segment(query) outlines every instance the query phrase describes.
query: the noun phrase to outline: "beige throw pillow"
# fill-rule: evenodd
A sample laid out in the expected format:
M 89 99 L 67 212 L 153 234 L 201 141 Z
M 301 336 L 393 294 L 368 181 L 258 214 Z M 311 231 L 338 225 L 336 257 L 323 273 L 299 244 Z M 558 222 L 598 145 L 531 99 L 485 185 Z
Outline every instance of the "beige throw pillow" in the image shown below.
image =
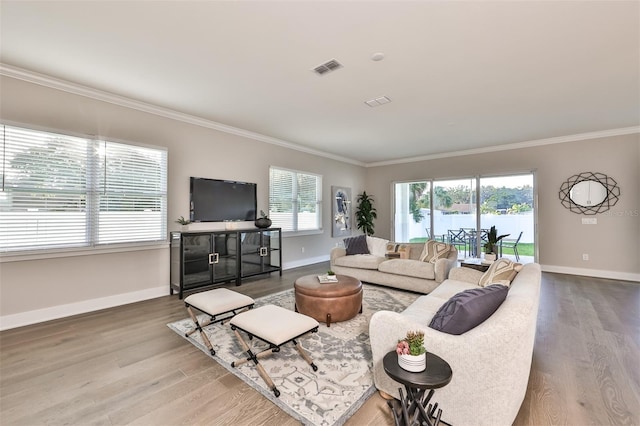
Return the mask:
M 450 251 L 451 245 L 433 240 L 428 240 L 425 245 L 420 257 L 420 261 L 427 262 L 435 264 L 438 259 L 447 257 Z
M 512 262 L 511 260 L 504 258 L 500 258 L 492 263 L 488 270 L 484 273 L 479 282 L 479 286 L 484 287 L 495 283 L 499 283 L 510 287 L 511 282 L 522 268 L 523 264 Z
M 400 254 L 400 259 L 409 259 L 410 255 L 410 250 L 411 250 L 410 246 L 409 246 L 405 244 L 399 244 L 396 252 Z

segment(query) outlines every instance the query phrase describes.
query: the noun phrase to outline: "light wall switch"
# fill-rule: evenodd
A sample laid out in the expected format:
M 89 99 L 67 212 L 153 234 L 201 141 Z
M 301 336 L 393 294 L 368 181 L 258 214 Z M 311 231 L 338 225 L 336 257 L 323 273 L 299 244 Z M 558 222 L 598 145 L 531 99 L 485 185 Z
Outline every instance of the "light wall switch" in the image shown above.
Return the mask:
M 596 225 L 597 223 L 597 218 L 582 218 L 582 224 L 585 225 Z

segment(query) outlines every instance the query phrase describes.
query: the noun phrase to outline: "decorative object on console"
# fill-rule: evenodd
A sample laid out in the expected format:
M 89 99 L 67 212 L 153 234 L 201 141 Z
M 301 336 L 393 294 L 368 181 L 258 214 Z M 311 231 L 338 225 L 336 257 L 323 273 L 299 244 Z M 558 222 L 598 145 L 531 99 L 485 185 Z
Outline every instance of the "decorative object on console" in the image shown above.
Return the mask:
M 183 231 L 184 229 L 184 231 L 188 230 L 188 225 L 192 222 L 188 219 L 186 219 L 182 216 L 181 216 L 174 222 L 180 224 Z
M 272 221 L 271 221 L 263 210 L 260 210 L 260 217 L 256 219 L 254 223 L 257 228 L 262 228 L 260 229 L 268 228 L 272 225 Z
M 356 214 L 357 228 L 362 230 L 367 235 L 374 235 L 374 225 L 373 220 L 377 218 L 377 213 L 375 207 L 373 207 L 373 198 L 364 191 L 358 196 L 357 200 L 358 204 Z
M 573 212 L 578 214 L 593 215 L 607 211 L 618 202 L 620 194 L 620 189 L 614 179 L 601 173 L 595 172 L 584 172 L 579 174 L 571 176 L 567 181 L 562 183 L 559 193 L 559 197 L 563 206 Z
M 424 347 L 424 332 L 418 330 L 414 331 L 408 331 L 405 338 L 398 341 L 396 351 L 398 355 L 398 365 L 405 370 L 412 372 L 420 372 L 426 370 L 426 351 Z
M 332 192 L 335 201 L 332 205 L 333 220 L 332 231 L 332 237 L 348 236 L 351 235 L 352 229 L 351 198 L 351 188 L 332 186 Z

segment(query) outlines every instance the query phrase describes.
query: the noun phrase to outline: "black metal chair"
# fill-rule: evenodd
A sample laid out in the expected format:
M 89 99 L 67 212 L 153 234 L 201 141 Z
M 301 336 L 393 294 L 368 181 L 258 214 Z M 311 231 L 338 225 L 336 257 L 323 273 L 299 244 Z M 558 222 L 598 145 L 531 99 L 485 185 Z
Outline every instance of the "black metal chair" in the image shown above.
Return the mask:
M 517 238 L 518 239 L 504 239 L 500 240 L 500 254 L 502 257 L 503 249 L 504 248 L 509 248 L 513 249 L 514 254 L 516 258 L 516 261 L 519 261 L 519 254 L 517 248 L 517 246 L 523 234 L 522 230 Z
M 457 248 L 460 253 L 460 249 L 458 247 L 462 246 L 464 248 L 465 258 L 467 254 L 467 243 L 466 232 L 462 229 L 457 230 L 448 230 L 447 238 L 447 242 Z

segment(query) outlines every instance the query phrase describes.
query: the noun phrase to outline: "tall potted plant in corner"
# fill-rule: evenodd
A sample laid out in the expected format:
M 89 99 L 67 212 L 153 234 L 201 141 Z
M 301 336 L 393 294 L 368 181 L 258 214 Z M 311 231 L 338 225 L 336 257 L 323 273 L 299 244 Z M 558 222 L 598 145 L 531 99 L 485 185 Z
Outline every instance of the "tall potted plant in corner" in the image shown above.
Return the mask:
M 368 195 L 365 190 L 363 193 L 359 195 L 357 199 L 356 220 L 358 229 L 362 229 L 365 234 L 372 236 L 374 233 L 374 227 L 373 220 L 378 217 L 375 207 L 373 207 L 373 198 Z
M 498 236 L 497 234 L 497 230 L 495 226 L 491 226 L 491 227 L 487 235 L 487 241 L 484 245 L 485 253 L 485 261 L 495 261 L 497 256 L 496 255 L 495 248 L 500 240 L 508 236 L 510 234 L 506 234 Z

